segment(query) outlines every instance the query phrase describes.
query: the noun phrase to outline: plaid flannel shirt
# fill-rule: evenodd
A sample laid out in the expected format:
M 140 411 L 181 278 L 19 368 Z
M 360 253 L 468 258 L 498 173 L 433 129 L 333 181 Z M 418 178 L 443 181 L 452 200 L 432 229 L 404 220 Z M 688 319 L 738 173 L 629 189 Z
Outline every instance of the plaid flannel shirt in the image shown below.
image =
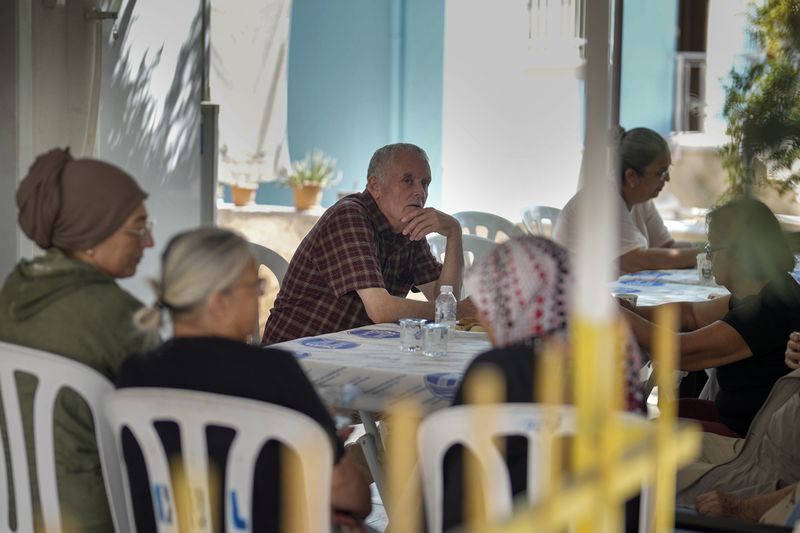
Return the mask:
M 265 328 L 262 346 L 293 339 L 344 330 L 372 323 L 356 290 L 370 288 L 385 288 L 392 296 L 405 297 L 411 289 L 439 279 L 442 267 L 431 252 L 426 240 L 412 241 L 406 236 L 393 232 L 387 220 L 368 191 L 346 196 L 328 209 L 300 244 L 292 259 Z

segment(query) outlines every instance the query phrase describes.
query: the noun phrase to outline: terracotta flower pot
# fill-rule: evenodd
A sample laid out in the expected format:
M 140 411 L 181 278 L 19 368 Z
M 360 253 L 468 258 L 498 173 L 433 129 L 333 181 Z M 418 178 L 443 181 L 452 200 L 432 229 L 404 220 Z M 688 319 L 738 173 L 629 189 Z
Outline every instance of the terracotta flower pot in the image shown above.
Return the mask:
M 300 187 L 292 185 L 294 196 L 295 206 L 297 210 L 306 210 L 320 205 L 322 194 L 322 188 L 317 185 L 307 185 Z
M 255 195 L 257 189 L 252 187 L 243 187 L 233 184 L 230 185 L 233 203 L 237 206 L 242 206 L 249 205 L 254 203 Z

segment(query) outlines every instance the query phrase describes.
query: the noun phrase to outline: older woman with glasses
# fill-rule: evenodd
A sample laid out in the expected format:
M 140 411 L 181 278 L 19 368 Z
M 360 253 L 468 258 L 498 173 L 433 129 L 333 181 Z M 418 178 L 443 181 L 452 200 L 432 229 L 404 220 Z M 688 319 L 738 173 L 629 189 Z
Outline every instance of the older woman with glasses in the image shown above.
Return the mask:
M 716 367 L 719 391 L 714 402 L 698 400 L 682 400 L 680 415 L 702 420 L 706 430 L 734 436 L 745 436 L 755 415 L 763 405 L 776 381 L 790 370 L 784 363 L 787 339 L 800 322 L 800 287 L 790 273 L 794 268 L 795 260 L 777 220 L 768 207 L 754 199 L 742 198 L 714 209 L 708 215 L 709 244 L 706 248 L 716 281 L 730 290 L 730 295 L 706 301 L 680 303 L 679 363 L 680 369 L 692 371 Z M 623 311 L 640 343 L 650 349 L 654 340 L 653 307 L 642 307 Z
M 142 338 L 136 334 L 130 319 L 142 304 L 116 284 L 117 279 L 133 276 L 146 248 L 154 246 L 144 202 L 147 195 L 126 172 L 107 163 L 91 159 L 73 159 L 68 150 L 55 149 L 38 157 L 19 186 L 16 197 L 19 210 L 18 221 L 23 232 L 45 251 L 44 255 L 20 261 L 0 289 L 0 340 L 59 354 L 87 365 L 114 381 L 125 356 L 142 348 Z M 87 406 L 70 393 L 61 393 L 54 408 L 54 433 L 59 497 L 64 515 L 76 532 L 112 532 L 113 526 L 106 498 L 90 412 Z M 30 413 L 37 382 L 30 376 L 20 376 L 22 412 Z M 29 452 L 33 448 L 29 419 L 26 423 Z
M 671 158 L 669 147 L 663 137 L 653 130 L 646 128 L 636 128 L 629 131 L 622 130 L 619 145 L 620 182 L 612 185 L 618 192 L 614 197 L 620 225 L 619 255 L 620 269 L 623 273 L 643 270 L 676 268 L 690 268 L 695 266 L 697 250 L 688 244 L 675 241 L 664 224 L 653 202 L 668 181 Z M 582 202 L 592 201 L 582 188 L 566 205 L 560 215 L 553 234 L 554 240 L 572 252 L 578 248 L 577 235 L 578 216 Z
M 352 525 L 369 514 L 371 507 L 368 485 L 338 439 L 333 421 L 293 354 L 280 350 L 248 345 L 245 341 L 251 336 L 258 317 L 258 298 L 264 288 L 263 280 L 258 277 L 258 267 L 245 240 L 237 234 L 217 228 L 203 228 L 179 234 L 170 241 L 162 255 L 161 276 L 153 284 L 156 295 L 155 305 L 142 309 L 135 317 L 136 326 L 150 338 L 156 339 L 165 313 L 170 315 L 174 337 L 145 354 L 132 356 L 123 364 L 117 384 L 121 387 L 166 387 L 223 394 L 280 405 L 305 414 L 320 424 L 329 434 L 335 450 L 331 495 L 334 519 L 340 525 Z M 274 443 L 264 447 L 255 465 L 252 532 L 280 531 L 280 491 L 278 450 Z M 125 448 L 138 532 L 155 531 L 151 494 L 143 461 L 135 452 L 135 445 L 128 441 Z M 223 467 L 232 436 L 226 430 L 211 428 L 208 435 L 210 461 L 219 468 Z M 180 438 L 176 433 L 165 430 L 161 433 L 165 449 L 170 456 L 180 451 Z M 223 531 L 224 516 L 220 513 L 214 528 Z M 218 506 L 221 510 L 225 491 L 220 489 Z

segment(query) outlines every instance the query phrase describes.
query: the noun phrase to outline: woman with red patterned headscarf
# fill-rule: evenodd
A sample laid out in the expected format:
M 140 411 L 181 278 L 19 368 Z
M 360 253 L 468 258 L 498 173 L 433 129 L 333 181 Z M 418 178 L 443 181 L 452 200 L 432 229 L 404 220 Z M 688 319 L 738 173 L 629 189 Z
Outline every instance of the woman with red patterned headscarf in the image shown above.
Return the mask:
M 494 348 L 475 358 L 468 368 L 453 404 L 464 404 L 463 385 L 477 368 L 485 365 L 497 368 L 505 379 L 506 402 L 534 402 L 536 361 L 545 343 L 554 343 L 566 350 L 572 277 L 567 251 L 556 243 L 540 237 L 527 236 L 515 238 L 497 246 L 466 273 L 464 284 L 479 313 L 478 319 L 486 330 Z M 461 450 L 455 447 L 446 455 L 444 467 L 445 491 L 444 530 L 462 521 L 462 491 Z M 525 492 L 527 483 L 527 445 L 522 438 L 507 438 L 506 455 L 513 495 Z M 638 376 L 640 356 L 634 343 L 629 343 L 627 351 L 627 409 L 642 413 L 644 406 L 642 388 Z

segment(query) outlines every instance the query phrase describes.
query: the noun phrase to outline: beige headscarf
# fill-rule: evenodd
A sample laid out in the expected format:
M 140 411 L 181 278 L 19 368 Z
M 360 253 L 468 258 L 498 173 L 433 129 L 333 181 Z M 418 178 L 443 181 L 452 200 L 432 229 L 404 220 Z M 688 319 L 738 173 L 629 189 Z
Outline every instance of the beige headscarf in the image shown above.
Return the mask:
M 88 159 L 73 160 L 68 148 L 52 150 L 38 157 L 17 190 L 16 200 L 19 209 L 18 220 L 23 232 L 43 249 L 54 247 L 66 250 L 85 250 L 98 244 L 115 232 L 136 207 L 140 205 L 147 196 L 140 188 L 132 177 L 117 167 L 98 160 Z

